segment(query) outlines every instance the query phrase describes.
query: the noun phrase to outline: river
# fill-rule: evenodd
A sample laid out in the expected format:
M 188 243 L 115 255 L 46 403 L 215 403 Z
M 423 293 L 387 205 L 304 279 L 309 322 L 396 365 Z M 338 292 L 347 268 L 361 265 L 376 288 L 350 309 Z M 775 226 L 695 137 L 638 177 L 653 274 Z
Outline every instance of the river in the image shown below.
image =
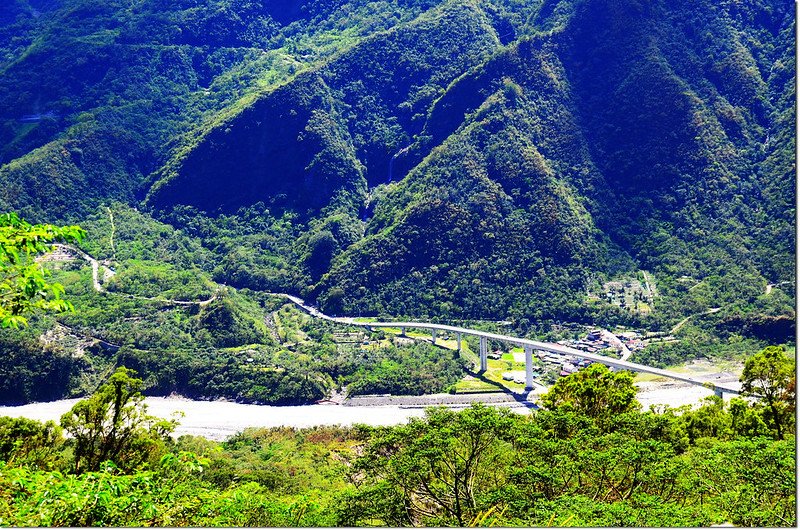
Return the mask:
M 277 427 L 281 426 L 300 428 L 322 425 L 352 425 L 358 423 L 376 426 L 403 424 L 411 418 L 424 416 L 424 409 L 388 405 L 382 406 L 342 406 L 336 405 L 274 406 L 252 405 L 221 401 L 199 401 L 178 397 L 147 397 L 148 414 L 169 419 L 174 413 L 184 413 L 175 432 L 176 436 L 187 434 L 202 436 L 219 442 L 248 427 Z M 706 396 L 713 395 L 713 391 L 701 387 L 673 382 L 654 382 L 637 383 L 639 391 L 636 396 L 645 411 L 652 405 L 668 405 L 674 407 L 685 405 L 698 406 Z M 0 416 L 24 417 L 41 421 L 53 420 L 57 422 L 79 399 L 70 399 L 51 402 L 33 403 L 21 406 L 0 406 Z M 516 412 L 524 414 L 530 410 L 525 407 L 498 403 L 497 406 L 510 406 Z
M 148 397 L 144 400 L 148 407 L 148 414 L 169 419 L 175 412 L 181 412 L 185 415 L 179 419 L 180 423 L 174 434 L 178 436 L 188 434 L 202 436 L 214 440 L 220 441 L 248 427 L 270 427 L 285 426 L 299 428 L 321 425 L 351 425 L 357 423 L 379 426 L 405 423 L 410 418 L 424 416 L 424 410 L 420 408 L 402 408 L 398 406 L 366 406 L 350 407 L 333 405 L 279 406 L 251 405 L 220 401 L 198 401 L 181 398 Z M 58 422 L 63 414 L 71 409 L 78 399 L 69 399 L 10 407 L 6 406 L 0 407 L 0 416 L 24 417 L 41 421 L 51 420 Z

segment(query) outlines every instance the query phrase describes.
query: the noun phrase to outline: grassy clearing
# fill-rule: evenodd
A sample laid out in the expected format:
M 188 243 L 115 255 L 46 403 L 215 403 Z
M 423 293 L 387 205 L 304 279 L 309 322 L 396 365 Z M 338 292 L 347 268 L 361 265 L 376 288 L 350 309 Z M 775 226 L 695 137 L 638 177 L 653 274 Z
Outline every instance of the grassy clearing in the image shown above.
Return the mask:
M 477 379 L 472 376 L 466 376 L 466 377 L 454 385 L 456 393 L 468 393 L 491 392 L 503 391 L 503 387 L 493 383 L 488 383 L 484 381 Z
M 635 374 L 634 383 L 647 382 L 665 382 L 669 380 L 664 377 L 653 374 L 639 372 Z

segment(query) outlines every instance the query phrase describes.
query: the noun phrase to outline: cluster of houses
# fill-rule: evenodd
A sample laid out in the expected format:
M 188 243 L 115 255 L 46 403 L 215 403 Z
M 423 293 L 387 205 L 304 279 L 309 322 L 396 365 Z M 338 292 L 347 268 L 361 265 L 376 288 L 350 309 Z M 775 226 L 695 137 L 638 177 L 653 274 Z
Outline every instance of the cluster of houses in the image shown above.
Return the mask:
M 559 341 L 560 344 L 591 353 L 597 353 L 612 346 L 612 344 L 602 337 L 602 330 L 591 330 L 584 339 L 568 341 Z
M 639 350 L 645 347 L 642 335 L 634 331 L 618 333 L 617 336 L 631 351 Z
M 620 345 L 626 346 L 629 350 L 634 351 L 642 349 L 645 345 L 640 334 L 633 331 L 619 333 L 612 336 L 606 332 L 605 338 L 602 330 L 591 330 L 585 338 L 576 340 L 557 342 L 560 344 L 591 353 L 607 354 L 604 350 L 615 347 L 619 350 Z M 611 343 L 617 340 L 620 342 Z
M 539 351 L 537 355 L 542 362 L 560 367 L 560 376 L 566 376 L 576 372 L 581 369 L 590 365 L 593 361 L 579 357 Z

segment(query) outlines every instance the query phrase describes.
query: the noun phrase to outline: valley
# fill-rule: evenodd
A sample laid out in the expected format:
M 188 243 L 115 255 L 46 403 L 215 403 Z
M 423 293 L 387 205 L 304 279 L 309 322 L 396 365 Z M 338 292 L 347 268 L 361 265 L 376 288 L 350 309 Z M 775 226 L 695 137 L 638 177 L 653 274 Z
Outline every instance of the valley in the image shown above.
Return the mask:
M 797 210 L 797 4 L 777 0 L 8 0 L 0 8 L 0 526 L 141 527 L 620 527 L 797 527 L 796 420 Z
M 591 325 L 564 328 L 590 333 L 591 341 L 578 334 L 579 340 L 560 340 L 559 344 L 538 342 L 499 334 L 497 324 L 491 324 L 497 331 L 490 332 L 438 324 L 411 322 L 379 323 L 373 318 L 329 317 L 295 296 L 283 294 L 260 293 L 270 299 L 284 299 L 311 316 L 313 320 L 307 320 L 288 307 L 273 303 L 273 307 L 282 309 L 261 317 L 272 327 L 273 346 L 262 334 L 261 344 L 244 344 L 237 348 L 228 348 L 226 355 L 233 356 L 246 372 L 252 369 L 282 372 L 281 364 L 274 365 L 263 356 L 277 345 L 286 352 L 278 355 L 292 355 L 302 343 L 303 356 L 314 356 L 313 350 L 320 342 L 330 340 L 335 347 L 335 355 L 343 359 L 353 355 L 384 355 L 387 349 L 398 348 L 402 355 L 412 355 L 411 350 L 427 349 L 426 356 L 461 365 L 460 374 L 452 372 L 449 387 L 426 386 L 424 393 L 434 393 L 449 389 L 452 394 L 468 396 L 477 392 L 476 398 L 484 400 L 490 399 L 488 392 L 504 392 L 518 400 L 527 401 L 544 392 L 559 378 L 581 369 L 593 361 L 683 379 L 683 375 L 625 362 L 633 354 L 619 337 L 638 349 L 638 333 L 626 332 L 619 336 Z M 52 258 L 45 256 L 46 263 L 64 267 L 76 262 L 69 259 L 82 259 L 91 266 L 91 280 L 86 280 L 98 296 L 127 299 L 141 303 L 155 303 L 162 308 L 205 308 L 231 289 L 218 286 L 213 289 L 214 296 L 196 302 L 130 294 L 123 286 L 108 290 L 103 286 L 115 278 L 107 264 L 101 264 L 88 254 L 61 246 Z M 130 355 L 122 344 L 128 341 L 111 338 L 107 334 L 86 331 L 57 324 L 76 337 L 78 345 L 72 356 L 93 365 L 111 352 L 119 359 Z M 331 392 L 348 391 L 352 398 L 364 393 L 383 393 L 402 394 L 415 387 L 397 386 L 391 371 L 382 376 L 377 374 L 367 376 L 372 382 L 362 388 L 357 384 L 340 390 L 335 382 L 324 383 L 318 399 L 322 399 Z M 156 380 L 148 384 L 157 395 L 172 392 L 181 392 L 178 387 L 164 387 L 162 382 Z M 202 396 L 249 402 L 243 394 L 222 394 Z M 526 381 L 525 344 L 532 349 L 530 369 L 532 378 Z M 317 322 L 328 322 L 335 325 L 320 337 Z M 661 397 L 663 403 L 685 402 L 680 398 Z M 723 388 L 736 391 L 735 379 Z M 310 369 L 294 367 L 300 377 Z M 53 338 L 43 338 L 50 346 L 58 347 Z M 430 329 L 440 331 L 431 340 Z M 548 350 L 559 353 L 550 360 Z M 169 291 L 171 286 L 162 284 L 161 290 Z M 134 317 L 134 322 L 141 323 L 144 317 Z M 419 394 L 419 388 L 411 391 Z M 121 251 L 126 248 L 123 241 Z
M 175 437 L 186 435 L 201 436 L 211 440 L 222 441 L 246 429 L 285 427 L 299 429 L 317 426 L 350 426 L 357 424 L 376 426 L 402 425 L 410 419 L 424 417 L 425 407 L 444 406 L 453 410 L 462 410 L 468 406 L 467 401 L 454 405 L 454 395 L 442 394 L 414 400 L 379 398 L 353 398 L 339 405 L 329 404 L 279 407 L 242 404 L 224 401 L 195 401 L 178 396 L 164 397 L 149 397 L 144 401 L 150 414 L 164 418 L 171 418 L 178 414 L 179 425 L 174 432 Z M 637 399 L 646 411 L 650 406 L 665 407 L 700 406 L 704 399 L 713 395 L 713 390 L 665 381 L 636 383 L 639 388 Z M 21 417 L 42 421 L 56 421 L 76 403 L 78 399 L 72 399 L 12 407 L 0 405 L 0 416 Z M 527 405 L 516 401 L 491 399 L 494 395 L 479 394 L 474 401 L 510 409 L 521 414 L 529 414 L 531 404 Z

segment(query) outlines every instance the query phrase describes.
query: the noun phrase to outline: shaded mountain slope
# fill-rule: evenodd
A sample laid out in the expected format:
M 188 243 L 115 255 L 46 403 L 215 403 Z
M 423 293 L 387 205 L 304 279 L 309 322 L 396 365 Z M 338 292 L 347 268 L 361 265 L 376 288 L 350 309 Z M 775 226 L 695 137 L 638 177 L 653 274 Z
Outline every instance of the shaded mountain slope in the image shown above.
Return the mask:
M 793 295 L 795 174 L 794 147 L 794 14 L 789 4 L 775 0 L 745 2 L 602 0 L 549 0 L 521 3 L 509 0 L 271 2 L 267 0 L 180 1 L 168 6 L 148 0 L 126 11 L 118 1 L 97 6 L 85 0 L 46 1 L 38 19 L 21 0 L 1 22 L 0 122 L 2 205 L 27 212 L 68 212 L 76 217 L 109 196 L 144 205 L 151 214 L 185 229 L 219 256 L 214 278 L 257 289 L 283 288 L 315 299 L 331 312 L 404 313 L 418 316 L 592 320 L 586 292 L 612 278 L 652 270 L 665 295 L 652 309 L 672 317 L 735 301 L 738 311 L 794 315 L 786 303 L 759 298 L 767 284 L 783 284 Z M 711 278 L 695 295 L 687 285 Z
M 74 128 L 68 136 L 58 142 L 52 142 L 0 168 L 0 203 L 30 219 L 42 218 L 42 212 L 50 212 L 47 217 L 58 218 L 67 214 L 73 217 L 90 212 L 94 207 L 91 199 L 111 195 L 119 199 L 134 202 L 137 186 L 151 165 L 150 154 L 135 131 L 113 126 L 102 127 L 90 122 Z M 116 151 L 127 155 L 112 157 L 108 156 L 109 151 Z
M 467 124 L 437 148 L 400 183 L 391 186 L 381 198 L 367 229 L 368 236 L 335 260 L 332 271 L 323 281 L 322 307 L 350 314 L 359 311 L 375 312 L 390 304 L 409 314 L 422 314 L 433 305 L 440 313 L 468 317 L 482 317 L 492 313 L 534 317 L 552 316 L 554 309 L 575 299 L 585 280 L 585 271 L 599 266 L 598 258 L 608 251 L 582 202 L 568 183 L 558 177 L 533 141 L 537 135 L 535 108 L 525 97 L 524 89 L 507 79 L 505 85 L 489 97 Z
M 181 164 L 180 171 L 186 178 L 176 177 L 157 183 L 151 190 L 152 203 L 159 205 L 185 203 L 205 209 L 229 208 L 253 202 L 258 198 L 271 198 L 281 206 L 291 205 L 298 209 L 319 209 L 329 203 L 337 192 L 365 192 L 362 170 L 353 153 L 352 140 L 334 106 L 330 90 L 319 75 L 311 72 L 290 85 L 282 87 L 260 102 L 246 108 L 229 127 L 213 129 L 202 141 L 202 148 L 192 151 Z
M 770 108 L 777 95 L 764 80 L 780 54 L 791 47 L 787 41 L 775 41 L 779 25 L 790 23 L 787 13 L 764 4 L 747 8 L 730 5 L 726 10 L 714 4 L 620 2 L 587 2 L 583 4 L 563 35 L 563 60 L 576 96 L 575 101 L 595 162 L 617 197 L 624 196 L 629 208 L 610 217 L 604 229 L 647 264 L 668 265 L 673 258 L 674 272 L 709 274 L 717 260 L 762 268 L 771 259 L 762 254 L 775 245 L 790 253 L 787 240 L 747 237 L 765 221 L 758 212 L 781 197 L 763 193 L 763 181 L 756 176 L 764 157 L 764 141 L 771 127 Z M 793 217 L 792 209 L 779 214 L 776 222 L 783 225 Z M 741 22 L 760 18 L 766 27 L 754 28 Z M 761 50 L 755 57 L 749 49 Z M 775 175 L 775 183 L 786 178 Z M 675 262 L 691 259 L 691 264 Z
M 193 205 L 205 210 L 231 210 L 263 200 L 270 205 L 317 211 L 330 202 L 338 190 L 350 195 L 351 210 L 362 203 L 366 191 L 364 176 L 374 183 L 387 178 L 388 164 L 393 152 L 403 146 L 421 127 L 419 118 L 434 96 L 466 68 L 476 63 L 499 42 L 491 26 L 480 11 L 468 4 L 454 4 L 399 28 L 366 40 L 317 71 L 302 75 L 290 83 L 260 98 L 242 111 L 209 131 L 184 158 L 172 161 L 150 193 L 148 201 L 159 208 L 176 203 Z M 338 123 L 339 134 L 333 143 L 308 137 L 317 127 L 313 121 L 322 113 Z
M 0 8 L 0 157 L 5 179 L 23 188 L 37 189 L 32 208 L 27 193 L 17 197 L 6 194 L 0 207 L 32 213 L 40 220 L 79 219 L 103 200 L 122 199 L 133 202 L 144 196 L 150 181 L 145 178 L 164 164 L 174 150 L 193 144 L 197 129 L 217 121 L 219 113 L 230 113 L 229 107 L 244 106 L 255 94 L 275 86 L 320 63 L 363 38 L 412 19 L 430 4 L 425 1 L 403 1 L 393 4 L 365 2 L 274 0 L 180 0 L 173 2 L 146 0 L 140 2 L 79 0 L 17 1 Z M 82 189 L 78 203 L 59 199 L 64 187 L 39 178 L 36 161 L 76 147 L 98 151 L 107 165 L 125 165 L 131 151 L 143 153 L 121 188 L 114 187 Z M 82 168 L 62 175 L 61 182 L 81 189 L 83 181 L 103 181 L 99 165 L 96 171 Z M 85 138 L 86 123 L 92 123 L 93 138 Z M 38 148 L 45 149 L 28 158 Z
M 448 192 L 467 179 L 475 162 L 455 155 L 447 164 L 454 169 L 437 186 L 430 163 L 471 142 L 456 131 L 483 113 L 487 95 L 501 87 L 529 112 L 520 121 L 528 125 L 528 141 L 543 154 L 562 184 L 570 184 L 579 194 L 597 227 L 642 265 L 675 276 L 731 275 L 752 278 L 764 274 L 769 281 L 790 280 L 792 269 L 775 267 L 775 248 L 786 258 L 792 255 L 793 190 L 780 184 L 792 183 L 787 145 L 778 145 L 787 164 L 765 184 L 763 164 L 775 164 L 763 140 L 778 119 L 771 102 L 785 98 L 786 87 L 763 80 L 786 56 L 776 37 L 787 37 L 788 12 L 765 5 L 725 9 L 711 5 L 589 1 L 579 3 L 557 32 L 521 43 L 457 80 L 434 105 L 422 135 L 406 156 L 406 164 L 415 168 L 401 186 L 381 197 L 373 220 L 367 226 L 367 240 L 341 257 L 322 285 L 324 302 L 332 297 L 350 313 L 375 291 L 384 293 L 382 301 L 366 306 L 373 310 L 387 304 L 395 307 L 427 292 L 436 292 L 436 300 L 464 301 L 464 293 L 453 287 L 468 285 L 467 278 L 481 280 L 479 273 L 459 271 L 454 282 L 441 282 L 440 264 L 472 263 L 480 253 L 470 249 L 495 227 L 440 243 L 441 231 L 460 231 L 445 220 L 437 223 L 419 216 L 420 209 L 462 206 L 462 197 Z M 551 215 L 544 226 L 533 216 L 522 223 L 535 243 L 522 247 L 537 250 L 546 262 L 577 265 L 579 270 L 609 270 L 579 262 L 575 256 L 593 255 L 578 244 L 571 260 L 563 258 L 564 242 L 593 238 L 573 217 Z M 479 165 L 492 182 L 520 194 L 492 161 L 521 157 L 513 141 L 502 139 L 494 149 L 477 148 L 489 161 Z M 519 258 L 501 267 L 505 278 L 492 289 L 506 293 L 530 277 Z M 547 210 L 548 198 L 562 205 L 570 202 L 549 188 L 533 191 L 537 205 Z M 473 221 L 488 216 L 510 219 L 509 211 L 482 212 L 469 206 L 462 216 Z M 511 295 L 499 304 L 483 303 L 480 307 L 507 307 L 520 303 Z M 450 249 L 449 255 L 442 251 L 422 264 L 428 247 Z M 564 239 L 558 228 L 569 225 L 581 236 Z M 402 245 L 407 230 L 417 236 L 410 246 Z M 494 204 L 498 196 L 474 194 Z M 748 26 L 755 18 L 765 25 L 759 29 Z M 775 219 L 763 216 L 768 207 Z M 438 272 L 419 272 L 427 266 Z M 421 274 L 423 282 L 408 279 Z M 468 296 L 487 300 L 476 292 Z M 571 279 L 573 288 L 582 280 Z

